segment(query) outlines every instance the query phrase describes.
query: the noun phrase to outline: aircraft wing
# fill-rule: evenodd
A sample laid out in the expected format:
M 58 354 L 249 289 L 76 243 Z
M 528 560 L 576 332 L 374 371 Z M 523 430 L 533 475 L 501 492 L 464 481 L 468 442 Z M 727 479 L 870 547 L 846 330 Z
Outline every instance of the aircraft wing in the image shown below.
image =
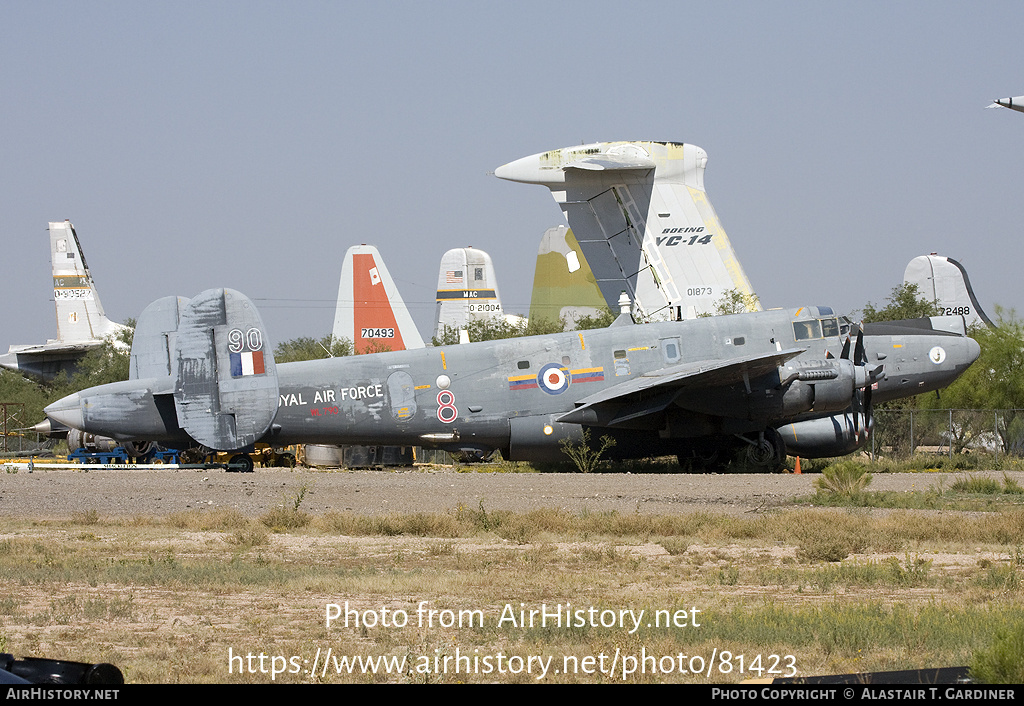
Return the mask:
M 559 422 L 616 426 L 637 418 L 662 411 L 671 404 L 683 390 L 697 388 L 709 389 L 742 382 L 770 373 L 807 349 L 788 349 L 774 353 L 721 360 L 706 360 L 664 368 L 647 373 L 578 401 L 577 408 L 557 418 Z

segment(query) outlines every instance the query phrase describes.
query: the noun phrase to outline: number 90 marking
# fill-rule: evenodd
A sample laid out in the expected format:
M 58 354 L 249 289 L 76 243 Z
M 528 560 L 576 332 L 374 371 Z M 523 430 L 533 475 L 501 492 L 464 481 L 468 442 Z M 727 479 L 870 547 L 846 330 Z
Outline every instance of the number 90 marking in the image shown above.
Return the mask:
M 258 328 L 251 328 L 243 334 L 242 330 L 237 328 L 230 330 L 227 336 L 228 340 L 228 350 L 233 353 L 237 353 L 242 352 L 248 345 L 248 350 L 255 351 L 261 350 L 263 346 L 262 333 Z

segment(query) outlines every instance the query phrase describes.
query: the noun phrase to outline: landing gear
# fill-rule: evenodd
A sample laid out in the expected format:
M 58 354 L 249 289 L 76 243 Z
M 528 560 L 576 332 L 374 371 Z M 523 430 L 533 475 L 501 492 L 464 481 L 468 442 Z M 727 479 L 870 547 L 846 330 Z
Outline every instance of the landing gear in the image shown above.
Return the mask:
M 230 458 L 228 471 L 250 473 L 254 471 L 254 463 L 251 457 L 246 454 L 236 454 Z
M 138 462 L 145 461 L 153 452 L 157 447 L 152 441 L 130 441 L 123 444 L 126 453 Z
M 681 470 L 688 472 L 723 473 L 727 472 L 734 450 L 732 446 L 700 446 L 677 454 L 677 459 Z
M 786 456 L 784 441 L 775 429 L 767 429 L 752 440 L 745 437 L 739 437 L 749 444 L 747 451 L 747 462 L 762 471 L 777 472 L 782 468 Z

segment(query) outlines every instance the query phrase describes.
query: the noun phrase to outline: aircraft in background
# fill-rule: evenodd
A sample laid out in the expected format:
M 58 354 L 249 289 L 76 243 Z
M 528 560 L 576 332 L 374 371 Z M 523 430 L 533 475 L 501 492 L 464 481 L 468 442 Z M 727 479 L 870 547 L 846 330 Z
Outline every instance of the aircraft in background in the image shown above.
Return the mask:
M 608 307 L 616 312 L 620 295 L 623 290 L 634 303 L 634 317 L 644 321 L 682 320 L 715 313 L 716 303 L 732 289 L 753 301 L 753 309 L 761 308 L 703 187 L 707 152 L 689 143 L 645 142 L 605 142 L 553 150 L 519 159 L 495 169 L 495 176 L 506 180 L 545 185 L 551 190 L 591 268 Z
M 1003 107 L 1020 112 L 1024 112 L 1024 96 L 1018 96 L 1016 97 L 1009 97 L 995 100 L 992 104 L 985 107 L 987 108 L 992 108 Z
M 109 320 L 106 316 L 75 230 L 69 220 L 62 222 L 50 222 L 48 226 L 50 243 L 53 284 L 57 326 L 57 338 L 38 345 L 11 345 L 7 354 L 0 356 L 0 366 L 43 381 L 53 380 L 60 372 L 73 373 L 80 359 L 90 350 L 103 344 L 105 340 L 128 328 Z
M 333 329 L 334 339 L 346 338 L 352 340 L 355 354 L 421 348 L 424 343 L 400 294 L 379 252 L 374 246 L 362 244 L 350 247 L 346 252 L 343 262 Z
M 514 324 L 522 324 L 524 320 L 522 316 L 506 314 L 502 306 L 493 262 L 490 255 L 484 251 L 470 247 L 447 250 L 441 258 L 438 275 L 434 337 L 439 340 L 446 331 L 465 331 L 473 320 L 499 319 Z
M 638 325 L 624 312 L 610 328 L 275 365 L 258 309 L 243 293 L 215 288 L 188 300 L 170 296 L 150 304 L 139 318 L 132 353 L 131 380 L 81 390 L 46 407 L 47 416 L 69 427 L 122 440 L 145 439 L 171 445 L 201 445 L 224 451 L 243 451 L 259 441 L 278 446 L 293 443 L 418 445 L 474 454 L 499 449 L 505 459 L 535 461 L 565 460 L 562 443 L 583 443 L 587 434 L 614 438 L 611 456 L 625 458 L 677 454 L 682 458 L 703 457 L 719 449 L 747 447 L 751 460 L 772 468 L 780 463 L 788 447 L 803 456 L 830 456 L 852 452 L 868 438 L 872 402 L 917 394 L 948 385 L 979 356 L 978 344 L 964 335 L 961 316 L 888 323 L 881 329 L 855 332 L 828 307 L 807 307 Z
M 984 324 L 992 327 L 992 322 L 982 309 L 976 298 L 965 268 L 958 261 L 933 253 L 916 257 L 909 262 L 905 270 L 904 283 L 916 285 L 920 294 L 925 300 L 936 303 L 940 307 L 942 315 L 960 315 L 964 317 L 967 326 Z
M 529 316 L 531 320 L 565 321 L 570 330 L 575 321 L 584 316 L 598 316 L 609 308 L 583 252 L 571 229 L 564 226 L 547 229 L 543 236 L 538 250 Z

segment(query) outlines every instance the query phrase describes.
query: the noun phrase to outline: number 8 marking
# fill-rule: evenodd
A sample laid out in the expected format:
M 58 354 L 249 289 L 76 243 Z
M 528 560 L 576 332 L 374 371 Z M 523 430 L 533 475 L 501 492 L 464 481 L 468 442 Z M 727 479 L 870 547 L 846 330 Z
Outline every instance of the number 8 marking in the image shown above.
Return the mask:
M 455 395 L 449 390 L 441 390 L 437 396 L 437 402 L 439 406 L 437 412 L 437 418 L 444 423 L 452 423 L 458 416 L 458 411 L 455 405 Z

